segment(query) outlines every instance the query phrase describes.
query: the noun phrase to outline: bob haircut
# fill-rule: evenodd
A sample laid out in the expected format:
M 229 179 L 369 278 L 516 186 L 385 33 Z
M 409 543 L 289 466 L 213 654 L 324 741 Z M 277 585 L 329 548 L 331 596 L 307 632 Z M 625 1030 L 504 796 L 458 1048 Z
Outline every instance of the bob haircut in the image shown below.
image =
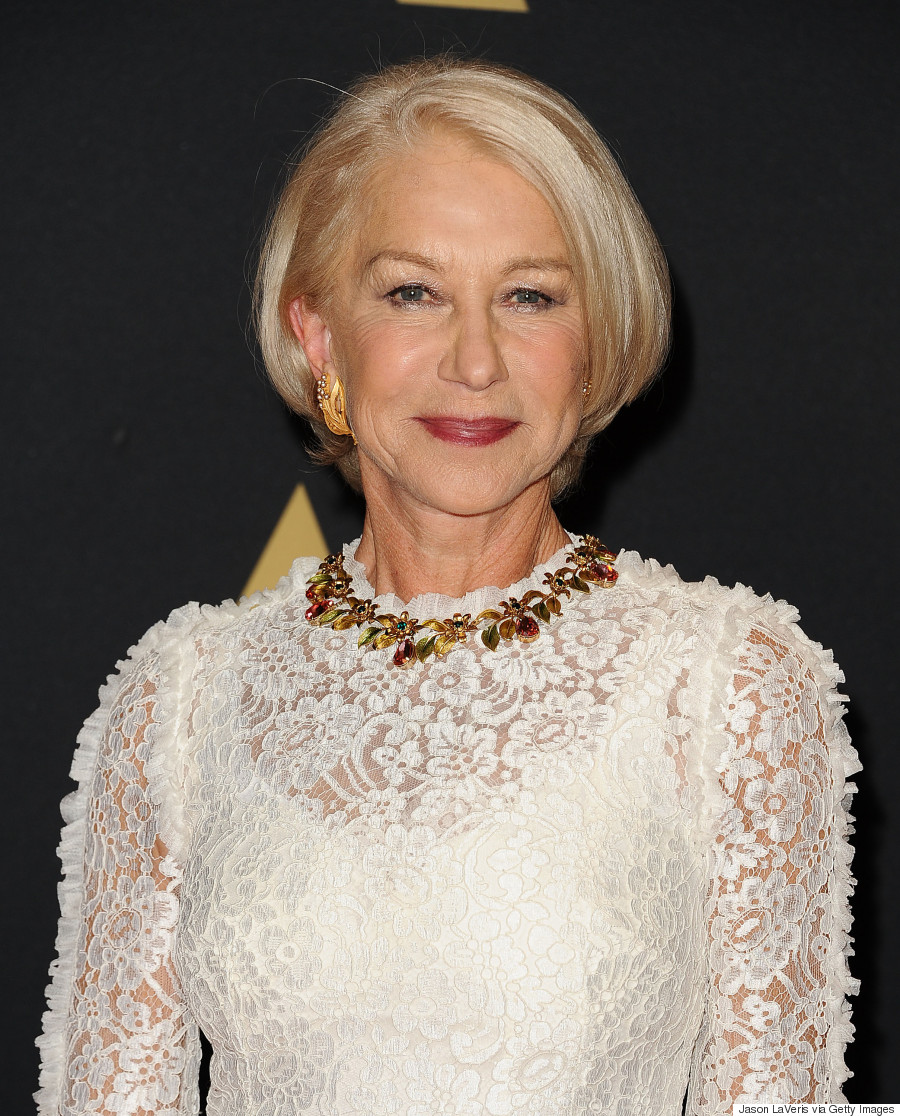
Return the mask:
M 590 385 L 578 434 L 551 474 L 551 497 L 557 498 L 578 478 L 590 440 L 649 385 L 662 365 L 669 345 L 670 285 L 665 258 L 646 217 L 609 149 L 575 105 L 536 79 L 501 65 L 443 55 L 390 67 L 355 82 L 301 152 L 274 208 L 264 241 L 255 292 L 255 319 L 266 369 L 277 391 L 294 411 L 308 419 L 320 444 L 313 454 L 321 463 L 334 463 L 353 488 L 360 489 L 359 454 L 350 437 L 329 432 L 316 403 L 315 378 L 289 323 L 289 303 L 300 295 L 325 316 L 358 213 L 359 200 L 379 166 L 443 132 L 467 140 L 477 150 L 515 170 L 544 196 L 559 222 L 568 249 L 583 306 L 584 376 Z M 348 413 L 352 419 L 352 396 L 348 391 Z

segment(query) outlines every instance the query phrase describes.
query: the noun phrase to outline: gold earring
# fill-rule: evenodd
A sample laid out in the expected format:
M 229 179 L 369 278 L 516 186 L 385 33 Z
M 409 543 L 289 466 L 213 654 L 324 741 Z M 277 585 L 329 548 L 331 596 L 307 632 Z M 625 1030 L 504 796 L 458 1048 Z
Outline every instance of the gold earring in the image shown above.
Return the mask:
M 583 396 L 587 397 L 590 393 L 592 384 L 590 380 L 584 380 L 582 387 Z
M 323 372 L 318 382 L 316 391 L 317 399 L 320 408 L 326 425 L 331 432 L 340 435 L 349 435 L 352 439 L 355 446 L 357 441 L 349 424 L 346 417 L 346 405 L 343 387 L 339 377 L 335 374 L 333 386 L 329 386 L 329 376 L 328 372 Z

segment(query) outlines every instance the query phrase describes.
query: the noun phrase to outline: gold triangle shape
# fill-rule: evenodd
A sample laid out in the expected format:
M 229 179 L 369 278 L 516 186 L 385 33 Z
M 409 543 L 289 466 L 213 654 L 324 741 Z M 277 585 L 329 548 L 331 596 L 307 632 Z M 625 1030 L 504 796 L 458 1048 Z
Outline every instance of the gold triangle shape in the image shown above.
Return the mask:
M 502 11 L 527 13 L 529 9 L 527 0 L 397 0 L 397 3 L 422 6 Z
M 282 577 L 288 573 L 293 562 L 298 556 L 313 556 L 324 558 L 328 553 L 328 548 L 304 485 L 297 484 L 243 590 L 245 596 L 265 588 L 274 588 Z

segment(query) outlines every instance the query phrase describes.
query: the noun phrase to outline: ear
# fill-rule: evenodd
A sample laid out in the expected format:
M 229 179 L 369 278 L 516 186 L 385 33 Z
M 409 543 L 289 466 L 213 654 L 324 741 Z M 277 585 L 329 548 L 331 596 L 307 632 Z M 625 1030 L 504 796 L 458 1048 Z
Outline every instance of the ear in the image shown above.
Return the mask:
M 323 373 L 332 362 L 331 355 L 331 334 L 322 316 L 310 308 L 305 298 L 301 296 L 290 302 L 288 308 L 291 327 L 305 353 L 316 379 L 320 379 Z

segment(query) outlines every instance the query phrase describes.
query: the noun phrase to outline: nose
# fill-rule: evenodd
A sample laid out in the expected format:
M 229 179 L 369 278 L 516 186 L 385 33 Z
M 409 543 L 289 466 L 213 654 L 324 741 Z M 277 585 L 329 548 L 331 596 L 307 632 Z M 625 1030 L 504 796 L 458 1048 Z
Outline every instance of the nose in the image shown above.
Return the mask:
M 483 390 L 498 381 L 504 381 L 509 377 L 497 337 L 498 326 L 487 307 L 456 308 L 450 322 L 450 336 L 449 343 L 439 365 L 438 374 L 441 379 L 460 383 L 473 390 Z

